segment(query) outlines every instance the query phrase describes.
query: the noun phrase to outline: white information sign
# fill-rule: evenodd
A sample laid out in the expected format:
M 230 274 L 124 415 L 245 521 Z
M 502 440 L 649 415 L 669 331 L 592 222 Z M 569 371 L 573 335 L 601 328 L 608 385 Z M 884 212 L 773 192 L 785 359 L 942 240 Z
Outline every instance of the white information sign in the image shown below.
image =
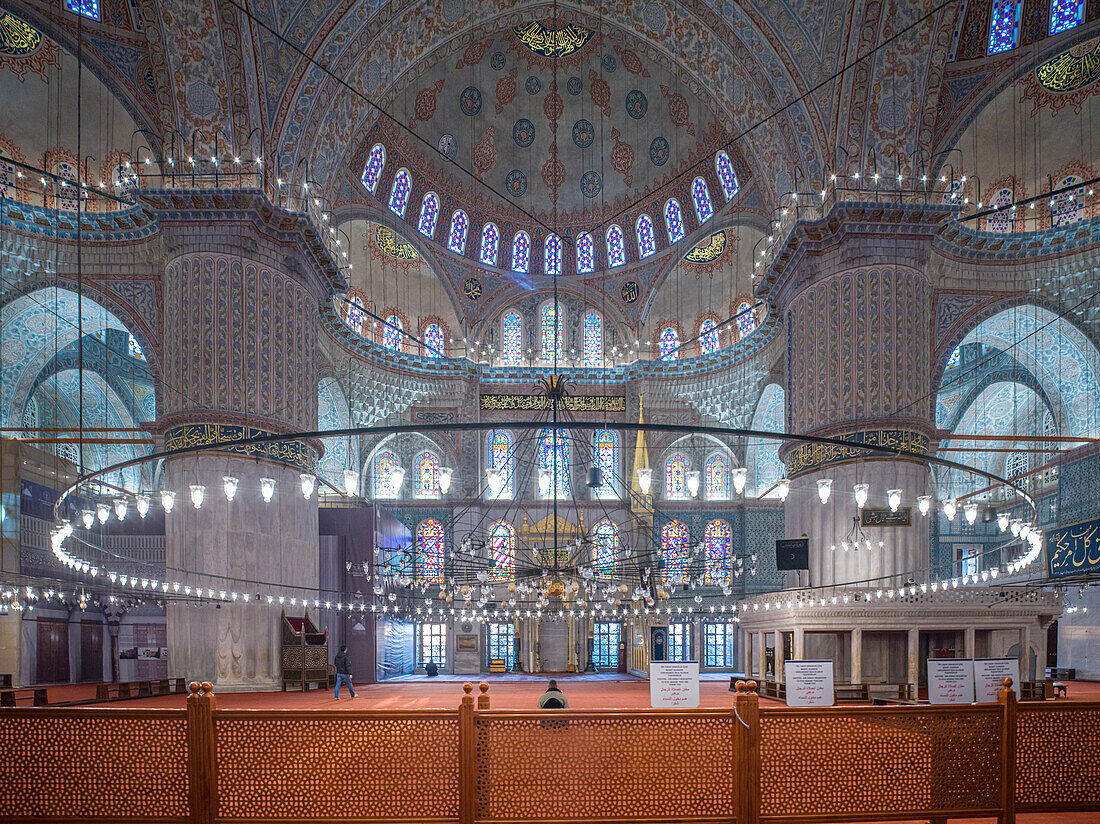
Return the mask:
M 1005 677 L 1011 678 L 1017 699 L 1021 697 L 1021 691 L 1019 671 L 1019 660 L 1015 658 L 998 658 L 994 659 L 974 659 L 974 667 L 975 699 L 978 703 L 996 703 Z
M 787 705 L 793 707 L 814 707 L 833 706 L 835 702 L 833 667 L 833 661 L 792 660 L 784 662 Z
M 931 704 L 969 704 L 974 702 L 974 663 L 972 659 L 949 659 L 935 658 L 927 660 L 928 686 L 928 696 Z
M 699 706 L 699 663 L 695 661 L 682 662 L 674 661 L 650 661 L 650 679 L 651 707 L 656 708 L 693 708 Z

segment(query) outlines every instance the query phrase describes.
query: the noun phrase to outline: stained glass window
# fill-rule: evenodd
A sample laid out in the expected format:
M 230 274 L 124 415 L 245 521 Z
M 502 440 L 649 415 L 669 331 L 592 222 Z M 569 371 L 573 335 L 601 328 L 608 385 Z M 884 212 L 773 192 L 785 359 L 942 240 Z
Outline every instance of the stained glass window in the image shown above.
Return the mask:
M 497 229 L 494 224 L 489 223 L 484 226 L 481 236 L 480 253 L 479 257 L 482 263 L 491 266 L 496 266 L 499 237 Z
M 505 363 L 509 365 L 519 365 L 522 360 L 522 315 L 517 311 L 508 311 L 502 319 L 502 352 Z
M 615 267 L 625 264 L 624 238 L 622 231 L 617 225 L 612 225 L 607 232 L 608 261 L 609 267 Z
M 648 215 L 643 214 L 638 220 L 636 226 L 636 232 L 640 258 L 644 258 L 652 254 L 656 251 L 655 241 L 652 221 Z
M 671 198 L 666 205 L 664 215 L 670 243 L 674 243 L 680 240 L 684 235 L 684 230 L 680 205 L 677 200 Z
M 592 553 L 593 570 L 596 577 L 609 578 L 614 577 L 617 559 L 620 549 L 620 542 L 618 530 L 612 522 L 605 518 L 595 526 Z
M 540 313 L 542 358 L 547 361 L 563 357 L 564 337 L 563 312 L 552 303 L 548 302 L 541 307 Z
M 403 326 L 400 318 L 396 315 L 391 315 L 385 319 L 385 325 L 383 335 L 383 346 L 388 349 L 399 352 L 403 351 Z
M 674 327 L 666 327 L 662 332 L 659 339 L 659 351 L 661 360 L 669 361 L 678 359 L 679 353 L 679 337 Z
M 561 429 L 556 430 L 556 439 L 552 429 L 543 429 L 540 435 L 537 451 L 538 463 L 538 469 L 549 471 L 551 476 L 551 492 L 557 499 L 570 497 L 571 487 L 569 473 L 569 448 L 568 433 Z M 540 497 L 549 497 L 549 495 L 543 495 L 540 489 Z
M 99 5 L 99 0 L 66 0 L 66 6 L 67 10 L 96 20 L 100 20 Z
M 442 525 L 434 519 L 428 519 L 418 525 L 416 531 L 416 580 L 421 583 L 436 584 L 442 583 L 444 579 L 444 531 Z
M 1083 16 L 1084 0 L 1052 0 L 1052 5 L 1050 25 L 1050 33 L 1054 34 L 1074 28 L 1082 22 Z
M 695 210 L 700 224 L 704 223 L 713 216 L 713 207 L 710 199 L 709 192 L 706 182 L 702 177 L 697 177 L 694 181 L 692 187 L 692 194 Z
M 618 471 L 618 453 L 616 433 L 611 430 L 602 429 L 595 431 L 593 463 L 600 467 L 603 484 L 593 490 L 596 497 L 610 497 L 616 494 Z
M 347 311 L 346 321 L 351 328 L 362 336 L 362 329 L 365 318 L 363 299 L 360 296 L 356 295 L 350 298 L 350 304 L 345 304 Z
M 705 498 L 709 500 L 728 500 L 730 496 L 730 469 L 729 462 L 726 457 L 720 454 L 716 454 L 709 457 L 705 466 Z
M 750 303 L 746 301 L 742 301 L 738 306 L 737 313 L 737 323 L 739 334 L 739 338 L 743 339 L 754 331 L 756 327 L 756 320 Z
M 420 233 L 430 238 L 434 235 L 435 226 L 439 209 L 439 201 L 437 195 L 433 192 L 428 192 L 423 199 L 418 229 Z
M 719 332 L 716 328 L 717 324 L 713 319 L 705 319 L 700 326 L 699 333 L 700 347 L 702 354 L 710 354 L 716 352 L 720 347 L 720 341 Z
M 739 184 L 730 159 L 725 152 L 719 152 L 716 158 L 716 170 L 724 192 L 727 202 L 735 196 L 739 190 Z
M 1014 214 L 1010 205 L 1013 200 L 1013 191 L 1008 188 L 1001 188 L 990 200 L 989 209 L 1001 209 L 987 220 L 987 230 L 996 233 L 1008 233 L 1013 231 Z
M 375 192 L 385 164 L 386 155 L 384 147 L 380 144 L 375 144 L 371 150 L 361 178 L 362 183 L 373 195 Z
M 131 357 L 140 360 L 146 360 L 142 349 L 136 338 L 131 333 L 128 337 L 128 352 Z
M 544 245 L 545 263 L 545 270 L 547 275 L 561 275 L 561 242 L 557 235 L 551 233 L 547 238 Z
M 394 180 L 389 201 L 389 209 L 396 214 L 403 217 L 406 208 L 411 186 L 411 178 L 407 169 L 402 168 L 396 174 Z
M 952 352 L 947 362 L 946 367 L 947 370 L 951 370 L 959 365 L 961 353 L 961 347 L 956 347 Z
M 415 495 L 420 498 L 439 498 L 441 494 L 439 486 L 439 460 L 432 452 L 423 452 L 416 458 L 414 466 L 415 470 Z
M 487 625 L 488 647 L 488 662 L 494 659 L 503 660 L 508 669 L 513 670 L 515 663 L 515 629 L 513 624 L 509 622 L 492 622 Z
M 448 244 L 450 249 L 460 255 L 464 253 L 468 227 L 468 221 L 465 213 L 461 210 L 457 210 L 454 214 L 452 220 Z
M 591 273 L 594 269 L 594 264 L 593 243 L 590 235 L 586 234 L 579 235 L 576 243 L 577 265 L 577 269 L 579 273 Z
M 674 453 L 666 460 L 665 473 L 666 498 L 674 500 L 683 500 L 690 497 L 687 485 L 687 474 L 691 468 L 690 461 L 682 453 Z
M 513 437 L 511 432 L 506 430 L 496 430 L 490 435 L 489 448 L 489 467 L 498 470 L 501 480 L 501 489 L 498 497 L 510 498 L 513 494 L 514 459 L 513 452 Z
M 1082 201 L 1079 191 L 1066 191 L 1052 198 L 1050 205 L 1052 226 L 1058 226 L 1079 221 L 1083 218 Z M 1055 189 L 1063 189 L 1081 183 L 1081 178 L 1075 175 L 1070 175 L 1055 183 Z
M 489 534 L 489 551 L 488 555 L 489 567 L 489 580 L 494 581 L 510 581 L 514 579 L 515 571 L 516 533 L 514 528 L 509 524 L 502 522 L 497 522 L 490 527 Z
M 514 237 L 512 255 L 512 271 L 525 274 L 528 270 L 528 263 L 530 248 L 530 243 L 528 235 L 524 232 L 518 232 Z
M 382 450 L 376 454 L 373 463 L 373 494 L 376 499 L 397 499 L 399 490 L 394 487 L 391 477 L 392 472 L 399 464 L 396 456 L 392 451 Z
M 585 314 L 584 323 L 584 367 L 595 368 L 602 366 L 602 319 L 596 311 L 590 311 Z
M 443 330 L 439 324 L 433 323 L 425 327 L 424 338 L 425 347 L 424 354 L 429 357 L 440 357 L 444 356 L 445 350 L 445 338 Z
M 989 54 L 994 54 L 1014 48 L 1017 42 L 1019 28 L 1020 8 L 1023 0 L 993 0 L 989 44 Z
M 668 522 L 662 527 L 661 536 L 662 578 L 663 583 L 682 583 L 689 574 L 689 567 L 688 528 L 684 523 L 677 520 Z

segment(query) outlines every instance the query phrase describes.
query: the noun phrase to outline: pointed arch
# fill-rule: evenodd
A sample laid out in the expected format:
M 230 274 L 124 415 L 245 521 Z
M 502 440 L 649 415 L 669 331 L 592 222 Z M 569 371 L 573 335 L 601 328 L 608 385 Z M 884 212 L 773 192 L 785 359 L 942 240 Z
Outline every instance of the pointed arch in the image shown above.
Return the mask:
M 460 255 L 464 254 L 467 236 L 468 226 L 468 220 L 465 212 L 460 209 L 454 212 L 451 223 L 448 246 L 451 250 Z
M 503 582 L 515 580 L 516 531 L 512 525 L 502 521 L 498 521 L 490 527 L 488 535 L 488 551 L 489 581 Z
M 371 471 L 372 485 L 372 497 L 379 500 L 396 500 L 399 496 L 399 488 L 394 485 L 392 479 L 392 472 L 400 465 L 396 454 L 391 449 L 381 449 L 376 452 L 373 458 Z
M 706 500 L 730 500 L 730 475 L 731 471 L 729 459 L 723 453 L 717 452 L 708 456 L 704 469 L 704 496 Z
M 392 185 L 391 192 L 388 204 L 390 211 L 403 218 L 406 209 L 407 203 L 411 189 L 411 176 L 409 172 L 406 168 L 400 168 L 396 174 Z
M 585 314 L 583 328 L 583 348 L 584 364 L 586 368 L 600 368 L 603 364 L 603 339 L 602 318 L 596 310 L 590 310 Z
M 720 347 L 720 333 L 717 329 L 717 322 L 712 318 L 708 318 L 703 320 L 699 327 L 698 334 L 701 354 L 707 355 L 718 351 Z
M 665 361 L 676 360 L 679 358 L 679 346 L 680 344 L 678 332 L 673 326 L 668 326 L 662 330 L 659 340 L 659 351 L 660 359 Z
M 435 192 L 429 192 L 423 197 L 422 205 L 418 227 L 418 231 L 423 235 L 429 238 L 433 238 L 439 210 L 439 199 Z
M 618 528 L 605 516 L 596 526 L 593 532 L 592 555 L 593 572 L 597 578 L 613 578 L 616 572 L 617 562 L 621 545 Z
M 625 249 L 624 238 L 621 228 L 616 225 L 611 225 L 607 231 L 606 238 L 609 269 L 625 264 Z
M 416 530 L 416 579 L 419 583 L 436 584 L 442 583 L 444 579 L 444 552 L 445 534 L 442 524 L 434 519 L 428 519 L 419 523 Z
M 593 465 L 600 467 L 602 478 L 602 485 L 593 489 L 593 496 L 599 498 L 613 498 L 619 494 L 621 473 L 619 468 L 620 460 L 619 437 L 617 431 L 606 429 L 595 430 L 593 445 Z
M 665 498 L 671 500 L 687 500 L 690 496 L 687 484 L 687 474 L 691 469 L 691 462 L 687 456 L 679 452 L 673 452 L 665 461 Z
M 592 240 L 590 234 L 583 233 L 578 236 L 576 243 L 577 269 L 578 273 L 590 273 L 594 271 L 594 253 Z
M 510 310 L 503 315 L 502 322 L 501 336 L 502 344 L 502 356 L 506 365 L 518 365 L 522 364 L 523 321 L 521 313 L 516 310 Z
M 662 564 L 661 577 L 664 584 L 680 584 L 687 580 L 690 573 L 689 560 L 689 533 L 687 525 L 678 520 L 667 521 L 661 530 L 661 556 Z
M 372 195 L 375 193 L 385 165 L 386 157 L 385 147 L 378 142 L 371 149 L 361 177 L 361 182 Z
M 655 238 L 652 219 L 646 214 L 642 214 L 638 219 L 636 223 L 636 235 L 639 253 L 639 258 L 645 258 L 655 253 L 656 249 Z
M 548 276 L 560 275 L 562 270 L 561 261 L 561 242 L 559 238 L 556 234 L 549 234 L 544 244 L 544 249 L 545 271 Z
M 530 239 L 526 232 L 520 231 L 515 234 L 512 247 L 512 271 L 519 273 L 527 273 L 529 269 L 530 243 Z
M 555 305 L 552 301 L 548 301 L 540 307 L 541 358 L 546 361 L 563 358 L 564 346 L 564 312 L 560 305 Z
M 732 534 L 729 523 L 721 519 L 716 519 L 711 521 L 706 525 L 704 533 L 704 551 L 705 555 L 704 574 L 704 585 L 720 586 L 728 583 L 730 571 L 730 558 L 732 546 Z
M 697 177 L 693 182 L 692 187 L 692 197 L 698 221 L 700 226 L 712 217 L 714 212 L 707 185 L 705 180 L 701 177 Z
M 540 434 L 537 450 L 538 470 L 544 470 L 550 473 L 550 494 L 543 495 L 541 489 L 537 491 L 540 498 L 569 498 L 571 493 L 570 472 L 570 446 L 568 432 L 563 429 L 543 429 Z
M 510 499 L 514 494 L 514 470 L 515 466 L 514 443 L 514 438 L 511 430 L 495 430 L 490 433 L 488 443 L 488 468 L 497 470 L 501 481 L 501 488 L 499 493 L 496 497 Z
M 674 198 L 668 201 L 665 206 L 664 213 L 666 228 L 670 244 L 678 242 L 684 235 L 684 228 L 681 208 L 679 202 Z
M 440 357 L 444 357 L 446 352 L 446 335 L 443 328 L 440 323 L 432 322 L 425 327 L 422 338 L 425 345 L 423 348 L 425 356 L 435 358 Z
M 479 258 L 482 263 L 491 266 L 496 266 L 497 261 L 499 238 L 499 233 L 494 223 L 487 223 L 483 228 L 481 235 Z

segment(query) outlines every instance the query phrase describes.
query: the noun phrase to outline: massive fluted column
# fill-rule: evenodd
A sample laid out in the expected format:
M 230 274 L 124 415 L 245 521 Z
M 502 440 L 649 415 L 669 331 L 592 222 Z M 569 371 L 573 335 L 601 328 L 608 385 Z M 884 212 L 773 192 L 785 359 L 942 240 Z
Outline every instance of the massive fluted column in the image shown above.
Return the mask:
M 320 303 L 338 273 L 305 222 L 272 210 L 258 195 L 227 203 L 210 200 L 218 193 L 190 193 L 189 207 L 198 199 L 207 209 L 177 210 L 181 198 L 154 202 L 165 243 L 163 356 L 164 390 L 158 394 L 159 424 L 168 450 L 265 434 L 314 430 L 316 423 L 316 341 Z M 165 460 L 160 487 L 177 492 L 175 509 L 166 519 L 166 556 L 169 579 L 215 591 L 238 591 L 238 600 L 208 606 L 168 605 L 169 668 L 173 675 L 214 680 L 221 689 L 270 689 L 279 685 L 279 604 L 257 603 L 256 594 L 286 593 L 286 610 L 300 614 L 303 607 L 290 608 L 290 597 L 316 597 L 318 574 L 318 530 L 316 496 L 304 499 L 298 473 L 311 471 L 317 457 L 312 445 L 294 441 L 235 450 L 182 455 Z M 260 478 L 276 479 L 274 500 L 265 504 L 260 489 Z M 228 502 L 223 491 L 223 475 L 240 479 L 235 499 Z M 200 510 L 191 505 L 190 486 L 205 485 L 205 500 Z

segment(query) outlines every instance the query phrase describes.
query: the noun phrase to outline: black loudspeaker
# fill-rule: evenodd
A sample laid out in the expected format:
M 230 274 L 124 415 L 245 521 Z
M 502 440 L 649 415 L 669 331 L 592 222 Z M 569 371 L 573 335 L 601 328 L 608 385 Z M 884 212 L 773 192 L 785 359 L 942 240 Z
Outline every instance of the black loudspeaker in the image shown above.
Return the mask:
M 808 569 L 808 538 L 801 538 L 797 539 L 776 539 L 776 570 L 797 570 Z

